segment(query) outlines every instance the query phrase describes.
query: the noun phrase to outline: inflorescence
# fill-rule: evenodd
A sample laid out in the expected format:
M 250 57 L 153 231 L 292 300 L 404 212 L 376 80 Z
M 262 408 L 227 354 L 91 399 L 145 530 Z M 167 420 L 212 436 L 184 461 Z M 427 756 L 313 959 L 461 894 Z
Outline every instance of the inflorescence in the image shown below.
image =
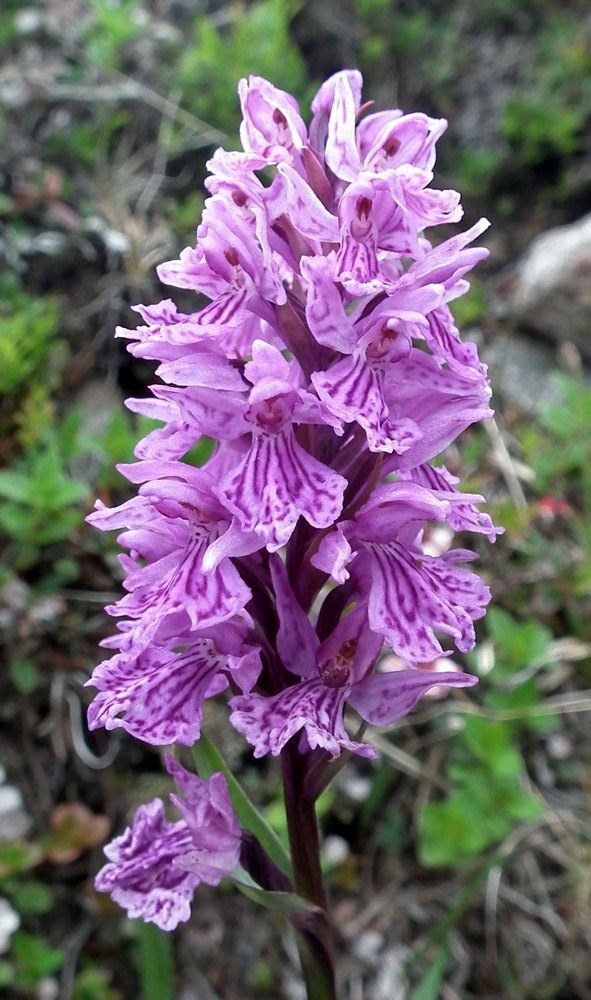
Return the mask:
M 341 71 L 325 82 L 313 99 L 308 129 L 292 96 L 256 76 L 240 82 L 242 152 L 216 151 L 209 164 L 208 196 L 194 246 L 157 270 L 162 282 L 205 295 L 210 302 L 194 313 L 180 313 L 171 300 L 136 308 L 143 325 L 118 331 L 134 357 L 158 361 L 151 399 L 129 399 L 129 409 L 163 422 L 136 445 L 136 463 L 120 467 L 138 494 L 113 510 L 99 504 L 88 520 L 102 530 L 119 529 L 126 595 L 106 610 L 118 619 L 117 634 L 103 644 L 115 652 L 96 668 L 89 683 L 98 690 L 89 710 L 90 727 L 120 728 L 154 746 L 198 742 L 205 699 L 229 691 L 230 722 L 252 746 L 255 756 L 278 755 L 293 737 L 311 766 L 347 750 L 370 758 L 376 751 L 362 737 L 366 724 L 385 727 L 407 713 L 433 685 L 470 686 L 476 678 L 454 669 L 435 673 L 424 665 L 475 645 L 474 621 L 483 616 L 490 591 L 468 567 L 474 553 L 454 548 L 434 556 L 424 551 L 425 527 L 434 521 L 495 539 L 499 529 L 476 507 L 484 498 L 458 491 L 456 478 L 432 460 L 468 426 L 491 415 L 488 377 L 473 343 L 462 343 L 448 304 L 467 290 L 466 274 L 488 251 L 471 245 L 489 225 L 485 220 L 435 246 L 423 232 L 462 218 L 457 192 L 431 188 L 436 144 L 447 122 L 397 110 L 368 113 L 358 71 Z M 170 822 L 159 799 L 139 809 L 130 828 L 107 847 L 108 862 L 96 882 L 130 913 L 169 929 L 188 917 L 195 886 L 218 883 L 238 862 L 241 835 L 222 773 L 202 781 L 168 757 L 166 763 L 184 798 L 172 797 L 183 818 Z M 216 442 L 210 458 L 199 468 L 182 459 L 204 435 Z M 384 646 L 403 661 L 403 670 L 379 669 Z

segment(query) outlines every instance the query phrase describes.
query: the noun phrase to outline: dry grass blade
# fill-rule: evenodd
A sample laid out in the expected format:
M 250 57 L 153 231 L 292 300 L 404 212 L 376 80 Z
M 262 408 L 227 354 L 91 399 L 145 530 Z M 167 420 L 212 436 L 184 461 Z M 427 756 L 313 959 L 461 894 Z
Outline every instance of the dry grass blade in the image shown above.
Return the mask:
M 506 445 L 495 419 L 483 422 L 484 429 L 491 443 L 492 448 L 493 460 L 503 475 L 508 491 L 517 509 L 522 510 L 527 509 L 528 503 L 520 481 L 524 478 L 531 479 L 532 473 L 527 467 L 519 466 L 512 457 Z

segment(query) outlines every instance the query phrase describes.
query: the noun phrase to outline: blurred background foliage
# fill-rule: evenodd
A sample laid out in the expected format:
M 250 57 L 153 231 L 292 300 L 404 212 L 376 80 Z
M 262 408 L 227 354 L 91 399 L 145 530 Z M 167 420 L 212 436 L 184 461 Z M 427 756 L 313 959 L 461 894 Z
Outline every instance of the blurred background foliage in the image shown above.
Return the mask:
M 110 630 L 101 607 L 116 595 L 118 574 L 114 541 L 88 529 L 83 519 L 97 497 L 115 504 L 128 494 L 113 465 L 132 459 L 134 442 L 147 425 L 121 407 L 124 394 L 144 394 L 151 368 L 128 357 L 111 335 L 117 324 L 134 325 L 131 303 L 162 298 L 153 267 L 192 240 L 201 209 L 207 158 L 218 144 L 236 148 L 239 117 L 236 80 L 250 72 L 265 76 L 306 104 L 323 77 L 345 66 L 358 66 L 377 108 L 396 106 L 449 118 L 435 182 L 462 190 L 468 223 L 484 214 L 491 218 L 491 257 L 456 308 L 458 323 L 496 357 L 497 424 L 472 432 L 444 460 L 471 488 L 491 497 L 491 514 L 508 529 L 493 549 L 477 546 L 496 600 L 467 665 L 482 677 L 476 696 L 431 700 L 379 740 L 382 764 L 352 763 L 322 804 L 327 870 L 341 934 L 343 997 L 385 998 L 588 998 L 591 975 L 591 822 L 589 818 L 591 671 L 591 390 L 577 354 L 542 384 L 533 409 L 504 396 L 502 349 L 518 334 L 510 318 L 490 307 L 498 280 L 536 234 L 589 212 L 591 200 L 591 10 L 584 0 L 500 0 L 433 2 L 398 0 L 199 2 L 186 0 L 2 0 L 0 25 L 0 638 L 6 668 L 1 683 L 0 896 L 21 927 L 4 941 L 0 908 L 0 985 L 6 996 L 95 1000 L 290 996 L 290 948 L 282 927 L 258 919 L 254 932 L 250 904 L 203 890 L 199 914 L 173 941 L 131 924 L 91 887 L 109 825 L 119 830 L 137 803 L 167 790 L 156 754 L 115 735 L 84 733 L 85 680 L 97 657 L 97 642 Z M 223 750 L 280 834 L 284 835 L 274 770 L 251 762 L 236 739 Z M 225 726 L 222 708 L 209 724 Z

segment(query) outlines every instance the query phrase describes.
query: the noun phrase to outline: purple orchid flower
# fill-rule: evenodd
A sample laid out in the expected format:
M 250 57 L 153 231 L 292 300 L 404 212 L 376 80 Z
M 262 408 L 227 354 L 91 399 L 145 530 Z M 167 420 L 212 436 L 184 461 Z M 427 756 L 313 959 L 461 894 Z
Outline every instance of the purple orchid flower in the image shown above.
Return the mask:
M 163 802 L 159 798 L 138 808 L 131 826 L 104 848 L 108 862 L 96 875 L 95 886 L 99 892 L 109 892 L 114 900 L 127 911 L 129 918 L 139 917 L 168 931 L 189 919 L 191 902 L 196 888 L 202 883 L 217 885 L 224 876 L 230 874 L 237 864 L 240 847 L 240 830 L 229 800 L 225 778 L 217 772 L 206 782 L 190 774 L 171 758 L 166 757 L 167 770 L 175 779 L 183 797 L 170 796 L 183 818 L 173 824 L 165 819 Z
M 206 304 L 181 313 L 170 299 L 136 308 L 141 320 L 136 329 L 118 328 L 132 356 L 156 362 L 156 379 L 148 397 L 126 401 L 130 410 L 161 422 L 136 444 L 135 462 L 120 468 L 138 493 L 111 511 L 100 503 L 88 520 L 102 530 L 119 530 L 125 595 L 106 609 L 118 622 L 115 636 L 102 642 L 112 656 L 96 668 L 89 683 L 97 690 L 89 712 L 90 727 L 120 728 L 155 747 L 200 740 L 205 699 L 229 696 L 230 722 L 246 738 L 256 756 L 280 754 L 295 879 L 300 865 L 316 909 L 324 907 L 310 788 L 329 759 L 345 751 L 375 757 L 370 738 L 361 742 L 365 725 L 388 726 L 407 713 L 430 688 L 470 687 L 476 679 L 458 669 L 428 671 L 425 665 L 471 649 L 490 591 L 467 565 L 475 558 L 467 549 L 431 550 L 425 542 L 433 524 L 478 533 L 494 541 L 500 530 L 479 507 L 483 497 L 458 491 L 456 478 L 434 460 L 471 424 L 490 417 L 490 386 L 475 344 L 462 341 L 449 305 L 469 288 L 467 274 L 488 252 L 474 243 L 489 225 L 484 219 L 437 245 L 431 241 L 433 230 L 463 217 L 458 193 L 432 187 L 436 148 L 447 122 L 399 109 L 367 112 L 359 71 L 345 69 L 326 80 L 312 101 L 309 129 L 294 98 L 256 75 L 239 83 L 242 151 L 215 151 L 208 164 L 207 197 L 194 244 L 157 270 L 162 282 L 206 296 Z M 138 811 L 131 827 L 111 844 L 97 883 L 131 913 L 169 929 L 188 917 L 192 895 L 199 882 L 214 884 L 237 863 L 240 835 L 221 774 L 200 782 L 169 759 L 167 765 L 185 798 L 172 797 L 184 819 L 168 823 L 159 799 Z M 252 872 L 282 888 L 259 842 Z M 201 469 L 191 466 L 192 448 L 208 437 L 214 444 Z M 384 647 L 404 662 L 403 670 L 380 670 Z M 354 711 L 360 733 L 349 732 Z

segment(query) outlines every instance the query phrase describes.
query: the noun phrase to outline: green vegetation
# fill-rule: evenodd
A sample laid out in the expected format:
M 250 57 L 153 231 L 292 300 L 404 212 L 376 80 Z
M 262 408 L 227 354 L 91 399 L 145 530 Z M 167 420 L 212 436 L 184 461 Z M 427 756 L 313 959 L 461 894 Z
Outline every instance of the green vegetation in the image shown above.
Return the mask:
M 584 126 L 589 123 L 589 102 L 591 98 L 591 20 L 576 21 L 562 13 L 556 13 L 548 19 L 534 55 L 531 75 L 518 94 L 505 104 L 501 124 L 502 134 L 507 138 L 524 166 L 536 167 L 549 155 L 568 156 L 581 152 L 584 147 Z
M 297 7 L 289 0 L 259 0 L 251 5 L 241 2 L 229 8 L 227 22 L 218 28 L 211 20 L 201 15 L 196 17 L 192 30 L 192 41 L 184 50 L 177 67 L 178 83 L 184 104 L 200 118 L 233 135 L 236 131 L 240 117 L 235 94 L 237 79 L 253 74 L 269 78 L 274 78 L 277 66 L 281 66 L 281 87 L 304 100 L 312 91 L 303 59 L 290 37 L 290 21 Z

